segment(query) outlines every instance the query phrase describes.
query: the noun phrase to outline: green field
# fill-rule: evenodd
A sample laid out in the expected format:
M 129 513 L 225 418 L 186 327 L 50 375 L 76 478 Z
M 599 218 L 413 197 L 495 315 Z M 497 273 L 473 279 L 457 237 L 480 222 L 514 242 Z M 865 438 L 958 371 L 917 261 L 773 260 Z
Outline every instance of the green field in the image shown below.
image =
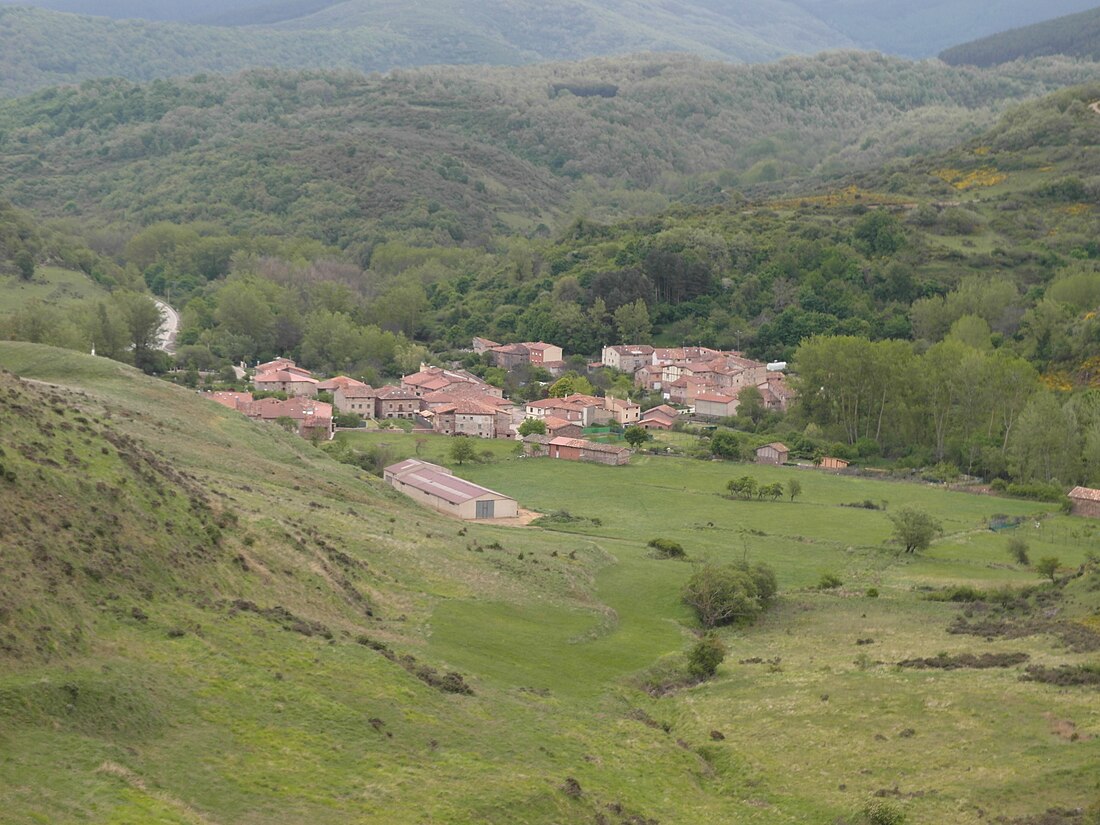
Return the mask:
M 947 634 L 946 627 L 970 606 L 923 600 L 923 588 L 965 583 L 982 588 L 1037 585 L 1037 573 L 1011 562 L 1004 534 L 991 534 L 983 522 L 994 513 L 1046 517 L 1023 528 L 1034 558 L 1057 554 L 1068 574 L 1098 543 L 1094 525 L 1051 514 L 1049 505 L 951 492 L 930 485 L 857 479 L 804 470 L 644 456 L 621 469 L 515 456 L 511 442 L 484 442 L 495 460 L 456 468 L 458 474 L 517 497 L 523 507 L 587 518 L 552 530 L 461 524 L 412 505 L 354 467 L 337 464 L 307 443 L 109 361 L 29 345 L 0 343 L 0 367 L 89 394 L 81 408 L 140 440 L 240 520 L 224 529 L 223 556 L 175 569 L 170 545 L 140 545 L 170 560 L 137 580 L 82 583 L 80 551 L 54 541 L 52 554 L 73 560 L 75 573 L 44 576 L 33 552 L 7 560 L 23 583 L 0 623 L 3 632 L 76 622 L 84 636 L 57 655 L 8 657 L 0 671 L 0 805 L 13 822 L 180 823 L 562 823 L 566 822 L 755 823 L 853 822 L 877 792 L 906 813 L 908 823 L 976 823 L 1092 804 L 1100 795 L 1100 706 L 1095 689 L 1020 681 L 1023 668 L 912 670 L 895 666 L 902 659 L 949 653 L 1021 652 L 1043 665 L 1096 662 L 1096 654 L 1071 651 L 1048 632 L 1005 639 Z M 639 689 L 644 674 L 677 666 L 695 628 L 677 594 L 693 565 L 650 558 L 644 542 L 658 536 L 682 542 L 692 560 L 750 559 L 774 565 L 782 588 L 777 605 L 755 626 L 721 631 L 730 653 L 713 681 L 656 698 Z M 180 508 L 63 498 L 67 475 L 37 470 L 8 444 L 36 441 L 34 424 L 0 408 L 5 460 L 20 481 L 42 477 L 74 521 L 99 518 L 93 506 L 127 526 L 189 524 Z M 889 512 L 908 503 L 940 518 L 945 532 L 926 553 L 908 557 L 889 544 Z M 475 690 L 472 696 L 440 693 L 356 639 L 366 636 L 442 671 L 458 670 Z M 34 524 L 54 518 L 17 486 L 0 503 L 11 547 L 36 547 Z M 794 502 L 735 502 L 720 495 L 726 480 L 746 473 L 762 481 L 800 479 L 804 493 Z M 1052 610 L 1077 627 L 1100 629 L 1095 576 L 1073 582 Z M 330 628 L 331 638 L 288 631 L 257 613 L 226 611 L 230 598 L 283 608 Z M 113 444 L 60 435 L 91 472 L 119 484 Z M 417 453 L 417 437 L 395 432 L 342 434 L 357 445 L 386 444 L 396 460 Z M 427 435 L 419 446 L 427 460 L 445 460 L 449 439 Z M 351 586 L 369 601 L 371 617 L 343 596 Z M 823 572 L 844 580 L 839 590 L 813 589 Z M 886 512 L 842 506 L 867 499 L 886 506 Z M 567 776 L 579 782 L 580 795 L 564 793 Z
M 32 301 L 38 301 L 51 305 L 61 305 L 68 302 L 89 298 L 106 297 L 107 293 L 84 273 L 55 267 L 39 266 L 36 270 L 34 278 L 29 282 L 21 280 L 17 275 L 0 276 L 0 315 L 18 311 Z

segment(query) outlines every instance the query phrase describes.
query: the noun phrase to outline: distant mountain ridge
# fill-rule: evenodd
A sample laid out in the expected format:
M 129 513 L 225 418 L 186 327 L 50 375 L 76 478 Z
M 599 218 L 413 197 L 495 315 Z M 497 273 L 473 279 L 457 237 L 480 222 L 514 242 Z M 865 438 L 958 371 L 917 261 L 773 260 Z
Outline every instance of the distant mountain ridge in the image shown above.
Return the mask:
M 1048 16 L 1082 11 L 1096 0 L 1051 0 L 1040 7 L 1028 0 L 1004 0 L 993 15 L 982 0 L 913 3 L 894 0 L 688 0 L 672 4 L 654 0 L 421 0 L 414 4 L 390 0 L 194 0 L 185 4 L 166 0 L 0 0 L 0 94 L 21 94 L 46 86 L 112 76 L 139 81 L 209 72 L 227 73 L 249 68 L 308 68 L 386 71 L 395 68 L 445 64 L 515 65 L 642 52 L 684 52 L 731 62 L 766 62 L 790 55 L 858 48 L 909 57 L 928 57 L 963 38 L 987 35 L 1003 28 L 1031 24 Z
M 986 67 L 1015 60 L 1054 55 L 1064 55 L 1100 61 L 1100 6 L 1090 10 L 1003 32 L 949 48 L 941 53 L 940 58 L 951 65 L 972 65 Z

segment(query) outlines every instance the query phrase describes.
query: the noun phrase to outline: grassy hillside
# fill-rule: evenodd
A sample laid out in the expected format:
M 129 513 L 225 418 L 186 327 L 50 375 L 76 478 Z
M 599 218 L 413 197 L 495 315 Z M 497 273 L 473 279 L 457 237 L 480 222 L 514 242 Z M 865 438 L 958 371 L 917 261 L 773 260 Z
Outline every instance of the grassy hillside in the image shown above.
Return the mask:
M 0 615 L 0 802 L 13 821 L 92 822 L 529 822 L 855 821 L 877 794 L 917 823 L 973 823 L 1092 803 L 1100 730 L 1094 688 L 1020 680 L 1026 666 L 1054 667 L 1095 662 L 1097 595 L 1094 572 L 1009 603 L 1002 634 L 945 633 L 950 625 L 1002 616 L 994 601 L 961 605 L 923 599 L 928 587 L 967 584 L 983 590 L 1039 584 L 1038 575 L 1014 564 L 984 522 L 993 512 L 1038 516 L 1042 505 L 800 471 L 646 457 L 623 469 L 504 457 L 460 473 L 518 496 L 524 505 L 589 518 L 547 530 L 460 525 L 422 511 L 302 442 L 110 362 L 30 345 L 0 343 L 0 363 L 49 386 L 0 377 L 4 610 Z M 643 544 L 656 533 L 682 542 L 692 558 L 766 560 L 779 574 L 782 599 L 759 626 L 721 631 L 731 653 L 714 681 L 656 697 L 642 688 L 669 677 L 691 637 L 692 621 L 676 596 L 692 565 L 652 559 Z M 864 498 L 926 507 L 944 520 L 946 534 L 925 554 L 909 558 L 885 547 L 890 525 L 882 512 L 840 506 Z M 1095 541 L 1095 528 L 1059 516 L 1026 531 L 1034 555 L 1059 555 L 1069 575 Z M 734 503 L 716 495 L 730 474 L 785 480 L 797 474 L 805 493 L 796 503 Z M 917 670 L 895 663 L 940 654 L 1014 654 L 1008 667 Z M 423 666 L 460 672 L 473 694 L 441 692 Z M 812 589 L 824 571 L 845 581 L 839 590 Z M 47 441 L 26 414 L 53 431 Z
M 991 66 L 1011 61 L 1055 54 L 1074 56 L 1088 60 L 1100 60 L 1100 7 L 1003 32 L 945 49 L 940 55 L 941 60 L 953 65 Z
M 24 309 L 28 303 L 37 302 L 53 306 L 62 305 L 70 301 L 106 297 L 106 291 L 83 273 L 54 267 L 37 267 L 34 277 L 29 281 L 24 280 L 16 275 L 0 276 L 0 314 L 6 314 Z
M 565 213 L 597 210 L 607 213 L 661 210 L 673 199 L 719 203 L 737 198 L 732 187 L 841 171 L 953 145 L 992 119 L 999 106 L 1091 76 L 1090 67 L 1052 62 L 989 72 L 845 53 L 742 68 L 683 57 L 647 57 L 503 70 L 426 69 L 380 76 L 256 72 L 229 79 L 204 77 L 139 86 L 114 80 L 50 91 L 0 104 L 0 193 L 43 215 L 64 214 L 93 223 L 121 221 L 132 227 L 161 221 L 214 221 L 233 232 L 306 235 L 340 247 L 369 245 L 383 232 L 404 231 L 426 243 L 484 242 L 488 233 L 544 233 Z

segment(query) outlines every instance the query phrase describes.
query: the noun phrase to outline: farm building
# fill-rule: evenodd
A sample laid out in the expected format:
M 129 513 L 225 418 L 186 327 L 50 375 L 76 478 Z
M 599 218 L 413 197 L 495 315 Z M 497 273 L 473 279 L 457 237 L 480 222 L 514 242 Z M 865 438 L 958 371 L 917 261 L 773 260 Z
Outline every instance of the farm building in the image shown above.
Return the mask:
M 787 447 L 783 444 L 778 442 L 774 442 L 757 448 L 756 452 L 756 463 L 767 464 L 781 465 L 787 462 L 789 451 Z
M 677 421 L 680 414 L 678 410 L 668 405 L 661 405 L 645 411 L 638 424 L 646 430 L 671 430 Z
M 735 416 L 739 404 L 738 399 L 734 397 L 713 393 L 703 393 L 695 396 L 694 401 L 696 414 L 702 417 L 715 418 L 723 418 Z
M 841 458 L 827 456 L 822 458 L 819 465 L 822 469 L 839 470 L 846 469 L 849 465 L 849 461 Z
M 582 439 L 565 437 L 552 437 L 535 455 L 546 455 L 552 458 L 576 461 L 582 461 L 614 465 L 622 465 L 627 464 L 632 453 L 628 448 L 588 441 Z
M 518 502 L 512 498 L 454 476 L 448 468 L 411 458 L 384 468 L 384 479 L 386 483 L 418 502 L 445 514 L 468 520 L 515 518 L 518 514 Z
M 1073 515 L 1094 518 L 1100 518 L 1100 489 L 1088 488 L 1079 486 L 1072 489 L 1068 495 L 1071 502 Z

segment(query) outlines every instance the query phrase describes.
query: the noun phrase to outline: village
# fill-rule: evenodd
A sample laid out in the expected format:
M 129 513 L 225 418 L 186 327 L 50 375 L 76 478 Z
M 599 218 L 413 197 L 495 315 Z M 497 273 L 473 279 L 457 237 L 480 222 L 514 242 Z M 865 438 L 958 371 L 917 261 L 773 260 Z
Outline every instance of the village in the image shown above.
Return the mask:
M 608 369 L 631 377 L 637 397 L 662 400 L 646 408 L 629 398 L 579 393 L 552 395 L 547 381 L 541 400 L 517 401 L 505 397 L 503 390 L 457 364 L 445 367 L 422 364 L 417 372 L 402 376 L 399 383 L 375 387 L 344 374 L 322 380 L 287 357 L 255 365 L 251 377 L 252 391 L 218 391 L 205 393 L 210 399 L 254 420 L 277 424 L 315 443 L 332 440 L 338 429 L 356 429 L 362 426 L 387 427 L 403 422 L 414 433 L 484 439 L 507 439 L 520 443 L 524 456 L 617 466 L 628 464 L 634 450 L 607 440 L 633 427 L 649 432 L 667 432 L 689 424 L 711 427 L 735 416 L 748 389 L 767 410 L 785 413 L 796 396 L 787 379 L 787 364 L 757 362 L 738 352 L 726 352 L 698 346 L 667 348 L 644 345 L 604 346 L 600 361 L 587 364 L 589 370 Z M 409 459 L 385 468 L 383 478 L 390 485 L 433 509 L 463 519 L 507 519 L 516 517 L 519 504 L 511 497 L 458 478 L 446 467 L 417 459 Z M 475 336 L 470 350 L 493 366 L 506 371 L 528 366 L 539 367 L 555 378 L 567 373 L 563 349 L 541 341 L 503 344 Z M 1100 491 L 1078 486 L 1068 494 L 1074 515 L 1100 518 Z M 781 466 L 789 462 L 789 448 L 775 441 L 755 448 L 756 463 Z M 847 470 L 848 460 L 826 455 L 816 463 L 820 469 L 837 472 Z

